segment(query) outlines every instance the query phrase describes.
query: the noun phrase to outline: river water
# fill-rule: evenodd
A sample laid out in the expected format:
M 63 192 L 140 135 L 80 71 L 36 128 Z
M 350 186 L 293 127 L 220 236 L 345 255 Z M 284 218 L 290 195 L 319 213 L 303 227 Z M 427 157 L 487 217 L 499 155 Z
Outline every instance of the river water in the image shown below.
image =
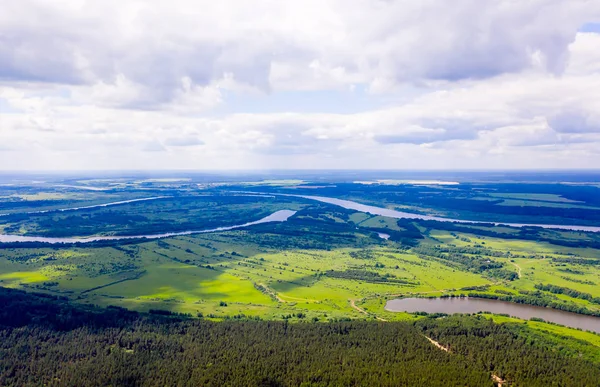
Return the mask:
M 269 222 L 283 222 L 287 220 L 296 213 L 296 211 L 286 210 L 281 210 L 259 220 L 239 225 L 228 226 L 205 230 L 195 230 L 158 234 L 130 236 L 105 236 L 83 237 L 42 237 L 14 235 L 0 234 L 0 242 L 41 242 L 53 244 L 62 243 L 86 243 L 98 241 L 113 240 L 140 239 L 140 238 L 155 239 L 203 233 L 208 233 L 231 230 Z
M 600 333 L 600 318 L 548 308 L 523 304 L 494 300 L 474 298 L 402 298 L 388 301 L 384 309 L 393 312 L 410 312 L 445 313 L 449 314 L 460 313 L 474 313 L 487 311 L 496 314 L 505 314 L 526 320 L 535 317 L 566 326 Z
M 594 226 L 564 225 L 538 224 L 507 223 L 474 221 L 456 219 L 416 214 L 363 204 L 352 201 L 327 197 L 306 195 L 280 194 L 286 196 L 299 197 L 340 206 L 344 208 L 366 213 L 400 219 L 416 219 L 438 221 L 442 222 L 473 223 L 503 225 L 514 227 L 538 227 L 552 229 L 559 229 L 575 231 L 596 232 L 600 232 L 600 227 Z
M 138 202 L 170 198 L 170 196 L 159 196 L 155 197 L 151 197 L 134 199 L 112 202 L 100 204 L 85 206 L 65 208 L 54 209 L 34 211 L 30 211 L 21 213 L 4 213 L 0 214 L 0 216 L 16 215 L 21 214 L 25 214 L 29 215 L 50 213 L 55 212 L 59 212 L 74 211 L 86 209 L 90 209 L 120 205 Z

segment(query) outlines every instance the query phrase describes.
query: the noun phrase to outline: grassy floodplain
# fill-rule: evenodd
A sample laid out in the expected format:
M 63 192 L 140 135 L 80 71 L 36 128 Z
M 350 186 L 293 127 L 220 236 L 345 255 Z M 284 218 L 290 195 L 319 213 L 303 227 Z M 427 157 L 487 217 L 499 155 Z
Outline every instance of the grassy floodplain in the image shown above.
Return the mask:
M 146 232 L 202 229 L 243 223 L 263 217 L 277 210 L 291 209 L 299 212 L 285 223 L 260 225 L 233 231 L 183 236 L 150 241 L 98 245 L 34 246 L 4 245 L 0 251 L 0 286 L 56 295 L 84 304 L 124 307 L 140 311 L 160 310 L 217 320 L 247 318 L 298 321 L 329 321 L 351 319 L 398 321 L 419 320 L 421 316 L 384 311 L 386 300 L 402 296 L 433 296 L 467 294 L 472 290 L 489 295 L 539 294 L 563 305 L 573 305 L 600 313 L 600 304 L 586 299 L 535 289 L 538 284 L 551 284 L 600 298 L 600 264 L 589 264 L 600 258 L 600 250 L 593 246 L 598 236 L 579 232 L 544 230 L 528 230 L 480 225 L 451 226 L 434 222 L 406 221 L 360 213 L 302 199 L 272 195 L 242 196 L 238 191 L 254 189 L 268 193 L 288 192 L 313 193 L 337 188 L 330 184 L 313 187 L 304 180 L 269 180 L 248 184 L 196 184 L 191 180 L 157 180 L 131 183 L 144 186 L 144 191 L 126 190 L 124 197 L 113 191 L 77 190 L 61 187 L 59 193 L 29 191 L 17 202 L 12 195 L 2 196 L 12 203 L 34 202 L 34 208 L 55 209 L 66 204 L 73 206 L 149 196 L 165 196 L 169 198 L 67 212 L 54 212 L 21 216 L 12 215 L 1 219 L 3 230 L 30 235 L 138 235 Z M 536 201 L 531 206 L 581 205 L 580 201 L 553 194 L 515 194 L 493 193 L 486 200 Z M 596 335 L 541 322 L 528 322 L 529 328 L 583 340 L 597 346 Z M 417 190 L 442 190 L 455 193 L 456 187 L 422 187 Z M 388 241 L 378 237 L 383 232 L 391 236 Z M 67 198 L 73 202 L 55 202 Z

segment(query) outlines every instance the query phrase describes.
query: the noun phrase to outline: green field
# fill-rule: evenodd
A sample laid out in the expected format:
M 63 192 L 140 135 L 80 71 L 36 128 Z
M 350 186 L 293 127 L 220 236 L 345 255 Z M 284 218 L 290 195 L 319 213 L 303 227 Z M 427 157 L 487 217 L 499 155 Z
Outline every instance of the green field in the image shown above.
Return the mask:
M 521 274 L 519 278 L 508 281 L 454 265 L 443 260 L 424 257 L 392 241 L 385 241 L 366 233 L 368 229 L 351 227 L 353 243 L 332 243 L 333 248 L 305 248 L 299 236 L 285 236 L 286 243 L 280 247 L 277 234 L 244 230 L 172 238 L 130 245 L 110 247 L 43 248 L 35 249 L 13 248 L 3 250 L 0 260 L 0 282 L 3 286 L 29 289 L 63 295 L 83 303 L 103 305 L 117 305 L 139 310 L 162 309 L 221 318 L 241 313 L 271 319 L 300 313 L 308 317 L 321 319 L 379 317 L 395 320 L 408 317 L 384 311 L 385 300 L 396 296 L 458 294 L 464 288 L 487 286 L 486 291 L 493 293 L 499 290 L 507 292 L 532 291 L 537 283 L 549 283 L 600 296 L 600 271 L 596 265 L 569 265 L 569 272 L 564 266 L 552 262 L 552 257 L 569 257 L 575 255 L 591 259 L 599 257 L 598 251 L 591 249 L 570 249 L 539 242 L 482 237 L 472 234 L 460 234 L 431 229 L 420 246 L 468 248 L 485 247 L 482 258 L 502 264 L 505 270 Z M 402 230 L 393 219 L 362 214 L 349 214 L 348 222 L 357 226 Z M 343 214 L 329 210 L 318 217 L 342 225 Z M 586 306 L 592 311 L 600 308 L 584 300 L 558 295 L 557 299 Z M 361 278 L 365 273 L 374 274 L 374 278 Z M 299 227 L 291 220 L 287 227 Z
M 308 250 L 298 249 L 281 251 L 262 248 L 258 245 L 235 242 L 244 238 L 245 230 L 225 233 L 176 238 L 121 248 L 126 251 L 135 251 L 134 258 L 115 248 L 90 249 L 82 248 L 56 251 L 40 249 L 35 258 L 28 258 L 29 249 L 17 249 L 3 252 L 1 280 L 2 286 L 31 288 L 67 295 L 80 301 L 104 305 L 120 305 L 136 309 L 164 308 L 172 311 L 222 315 L 230 314 L 232 310 L 274 318 L 282 314 L 304 312 L 309 314 L 360 317 L 359 313 L 350 306 L 350 300 L 381 295 L 421 293 L 488 284 L 489 280 L 472 273 L 454 275 L 456 271 L 438 262 L 424 262 L 414 255 L 389 246 L 373 246 L 366 249 L 343 248 L 331 250 Z M 340 272 L 354 268 L 363 269 L 411 282 L 407 284 L 362 281 L 328 277 L 325 272 L 332 269 Z M 351 253 L 368 254 L 368 259 L 353 257 Z M 218 306 L 221 301 L 228 303 L 227 307 Z
M 489 295 L 536 294 L 561 305 L 584 308 L 591 313 L 600 313 L 600 304 L 587 299 L 537 290 L 539 284 L 549 284 L 600 298 L 600 265 L 586 263 L 600 259 L 600 250 L 592 247 L 597 236 L 578 232 L 539 230 L 534 234 L 524 234 L 519 229 L 478 225 L 455 227 L 447 224 L 413 222 L 366 214 L 295 198 L 200 194 L 187 192 L 166 200 L 133 203 L 114 207 L 6 219 L 5 227 L 20 227 L 25 233 L 66 234 L 138 233 L 145 230 L 198 228 L 245 223 L 281 209 L 298 210 L 297 214 L 284 223 L 269 223 L 241 230 L 184 236 L 150 241 L 88 246 L 7 245 L 0 250 L 0 286 L 63 296 L 79 303 L 103 306 L 118 306 L 141 311 L 160 310 L 219 320 L 242 316 L 273 320 L 310 321 L 331 321 L 343 319 L 361 319 L 393 321 L 416 320 L 419 316 L 384 311 L 386 301 L 395 297 L 414 296 L 429 297 L 464 294 L 472 290 Z M 572 337 L 598 345 L 595 335 L 539 322 L 530 322 L 528 326 L 547 333 Z M 555 240 L 579 244 L 584 247 L 564 246 Z M 560 198 L 543 196 L 543 200 L 561 203 Z M 379 231 L 391 235 L 390 240 L 380 239 Z M 86 221 L 73 223 L 75 215 Z M 117 220 L 111 223 L 101 222 L 111 217 Z

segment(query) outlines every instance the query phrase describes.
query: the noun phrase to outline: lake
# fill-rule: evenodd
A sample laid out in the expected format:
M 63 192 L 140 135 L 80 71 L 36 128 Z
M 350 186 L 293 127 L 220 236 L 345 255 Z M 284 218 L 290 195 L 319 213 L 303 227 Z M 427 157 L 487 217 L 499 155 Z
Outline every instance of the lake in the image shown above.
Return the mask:
M 385 306 L 385 310 L 393 312 L 411 312 L 444 313 L 448 314 L 461 313 L 474 313 L 487 311 L 496 314 L 505 314 L 527 320 L 534 317 L 566 326 L 600 333 L 600 318 L 548 308 L 523 304 L 494 300 L 475 298 L 405 298 L 399 299 L 389 300 Z

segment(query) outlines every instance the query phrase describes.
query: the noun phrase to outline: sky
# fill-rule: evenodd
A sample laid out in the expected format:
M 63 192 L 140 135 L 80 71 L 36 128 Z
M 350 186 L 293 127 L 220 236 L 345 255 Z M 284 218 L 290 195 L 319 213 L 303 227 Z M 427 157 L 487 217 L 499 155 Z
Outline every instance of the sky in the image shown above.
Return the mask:
M 239 169 L 572 169 L 600 168 L 600 0 L 252 0 L 0 0 L 0 170 L 214 170 Z

